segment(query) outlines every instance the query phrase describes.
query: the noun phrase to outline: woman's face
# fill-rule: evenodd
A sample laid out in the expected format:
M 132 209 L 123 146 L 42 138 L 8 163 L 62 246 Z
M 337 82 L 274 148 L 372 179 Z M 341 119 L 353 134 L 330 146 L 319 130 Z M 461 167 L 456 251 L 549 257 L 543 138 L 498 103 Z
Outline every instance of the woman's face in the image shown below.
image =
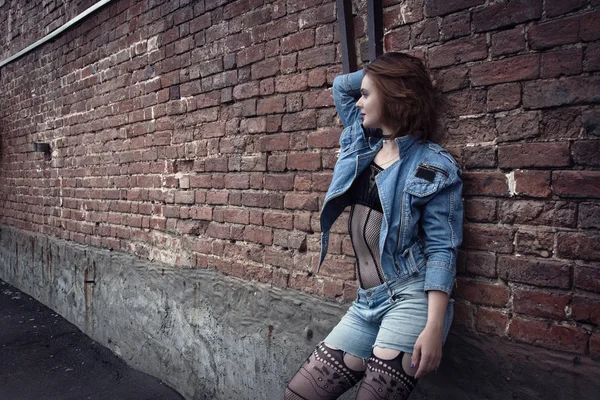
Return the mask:
M 365 74 L 362 80 L 361 87 L 361 96 L 356 105 L 361 111 L 361 115 L 363 122 L 363 126 L 367 128 L 378 128 L 383 129 L 383 100 L 373 81 L 368 74 Z

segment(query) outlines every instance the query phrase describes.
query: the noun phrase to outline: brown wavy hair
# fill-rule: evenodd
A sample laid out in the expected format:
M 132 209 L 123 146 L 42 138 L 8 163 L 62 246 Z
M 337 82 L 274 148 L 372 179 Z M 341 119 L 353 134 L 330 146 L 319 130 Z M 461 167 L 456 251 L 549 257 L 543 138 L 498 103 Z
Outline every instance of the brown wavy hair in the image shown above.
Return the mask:
M 383 98 L 384 108 L 382 117 L 386 124 L 394 129 L 392 137 L 408 135 L 420 136 L 424 141 L 436 133 L 438 126 L 437 97 L 427 69 L 419 58 L 401 52 L 387 52 L 365 67 L 365 72 L 373 81 Z

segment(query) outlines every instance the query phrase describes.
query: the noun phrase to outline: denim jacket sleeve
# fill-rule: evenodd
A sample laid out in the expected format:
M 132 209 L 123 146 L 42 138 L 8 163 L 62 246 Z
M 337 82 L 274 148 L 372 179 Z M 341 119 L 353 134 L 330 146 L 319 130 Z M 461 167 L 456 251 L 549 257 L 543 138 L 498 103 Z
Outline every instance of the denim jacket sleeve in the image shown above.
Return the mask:
M 462 182 L 459 168 L 454 168 L 445 184 L 423 208 L 421 223 L 423 230 L 424 252 L 426 259 L 426 271 L 424 291 L 436 290 L 451 294 L 456 274 L 456 265 L 458 249 L 462 241 L 463 217 L 462 192 Z
M 359 70 L 348 74 L 337 76 L 333 82 L 333 94 L 335 106 L 341 121 L 345 127 L 351 126 L 360 116 L 360 110 L 356 108 L 356 103 L 361 96 L 360 88 L 361 86 L 363 75 L 363 70 Z

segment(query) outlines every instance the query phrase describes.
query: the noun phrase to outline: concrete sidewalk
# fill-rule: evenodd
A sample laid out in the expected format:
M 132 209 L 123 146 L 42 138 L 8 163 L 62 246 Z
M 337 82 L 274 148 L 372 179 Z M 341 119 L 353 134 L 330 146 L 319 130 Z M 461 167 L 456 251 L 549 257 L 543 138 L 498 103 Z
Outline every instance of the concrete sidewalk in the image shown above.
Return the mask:
M 184 398 L 158 379 L 130 368 L 120 359 L 106 348 L 97 343 L 84 334 L 75 326 L 45 306 L 29 296 L 0 280 L 0 399 L 21 400 L 79 400 L 83 399 L 104 400 L 179 400 Z

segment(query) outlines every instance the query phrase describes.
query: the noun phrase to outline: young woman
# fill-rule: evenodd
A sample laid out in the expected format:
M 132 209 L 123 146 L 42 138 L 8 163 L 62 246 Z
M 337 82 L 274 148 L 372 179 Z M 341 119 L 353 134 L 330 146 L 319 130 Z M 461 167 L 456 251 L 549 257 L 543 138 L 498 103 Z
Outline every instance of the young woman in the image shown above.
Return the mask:
M 335 78 L 333 86 L 336 109 L 345 128 L 340 139 L 340 152 L 322 210 L 321 264 L 327 251 L 330 227 L 346 207 L 350 205 L 349 231 L 356 258 L 359 287 L 356 299 L 340 322 L 308 358 L 286 387 L 285 400 L 311 400 L 334 399 L 362 380 L 356 399 L 407 399 L 419 378 L 438 367 L 453 314 L 453 304 L 450 296 L 455 278 L 457 249 L 461 242 L 463 211 L 461 199 L 462 185 L 459 166 L 447 151 L 426 139 L 436 130 L 437 116 L 434 91 L 427 70 L 419 59 L 405 54 L 392 52 L 383 55 L 360 71 Z

